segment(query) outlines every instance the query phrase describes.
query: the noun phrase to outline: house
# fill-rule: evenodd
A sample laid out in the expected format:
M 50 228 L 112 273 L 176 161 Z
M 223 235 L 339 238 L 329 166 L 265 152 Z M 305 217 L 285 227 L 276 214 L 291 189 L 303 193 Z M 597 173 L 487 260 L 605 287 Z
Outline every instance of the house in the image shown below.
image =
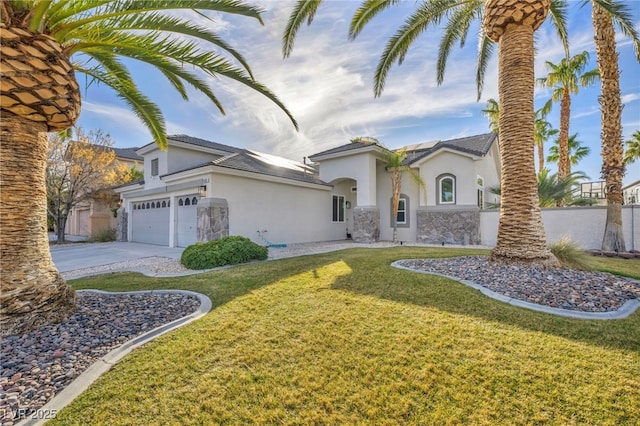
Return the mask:
M 110 197 L 105 197 L 104 191 L 101 191 L 102 197 L 95 197 L 91 199 L 85 200 L 72 207 L 68 216 L 65 228 L 65 234 L 76 236 L 89 236 L 106 229 L 115 229 L 117 225 L 116 218 L 113 211 L 114 206 L 107 201 Z M 140 155 L 136 154 L 137 148 L 115 148 L 109 147 L 104 149 L 114 150 L 116 157 L 116 161 L 130 168 L 137 167 L 143 163 L 144 159 Z
M 629 205 L 635 205 L 640 204 L 640 179 L 627 185 L 622 188 L 623 194 L 623 200 L 624 204 Z
M 281 244 L 338 240 L 350 237 L 358 243 L 392 239 L 391 179 L 384 160 L 386 148 L 366 141 L 348 143 L 310 156 L 310 165 L 247 149 L 238 148 L 184 135 L 168 136 L 168 149 L 162 152 L 153 142 L 136 151 L 144 160 L 144 180 L 114 188 L 123 202 L 118 215 L 118 240 L 182 247 L 230 235 L 243 235 L 261 244 Z M 408 147 L 406 165 L 416 170 L 426 184 L 422 187 L 407 179 L 403 184 L 398 219 L 398 237 L 404 241 L 471 244 L 480 244 L 479 213 L 490 195 L 486 188 L 498 184 L 500 165 L 496 134 L 485 134 L 471 137 L 418 144 Z

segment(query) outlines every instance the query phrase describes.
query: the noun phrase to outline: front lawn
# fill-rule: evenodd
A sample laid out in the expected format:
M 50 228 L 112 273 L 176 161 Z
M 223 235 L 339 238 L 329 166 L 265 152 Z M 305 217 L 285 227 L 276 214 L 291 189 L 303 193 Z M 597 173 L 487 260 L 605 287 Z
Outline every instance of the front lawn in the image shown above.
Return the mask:
M 70 281 L 74 287 L 119 291 L 164 288 L 188 289 L 209 295 L 215 308 L 204 318 L 155 340 L 126 357 L 58 415 L 51 425 L 124 424 L 485 424 L 635 424 L 640 418 L 640 311 L 626 319 L 604 321 L 567 319 L 518 308 L 482 296 L 479 292 L 448 279 L 390 268 L 389 264 L 397 259 L 483 253 L 479 251 L 399 247 L 388 249 L 356 249 L 241 266 L 193 276 L 160 279 L 131 274 L 116 274 Z M 598 268 L 615 270 L 629 265 L 604 261 Z

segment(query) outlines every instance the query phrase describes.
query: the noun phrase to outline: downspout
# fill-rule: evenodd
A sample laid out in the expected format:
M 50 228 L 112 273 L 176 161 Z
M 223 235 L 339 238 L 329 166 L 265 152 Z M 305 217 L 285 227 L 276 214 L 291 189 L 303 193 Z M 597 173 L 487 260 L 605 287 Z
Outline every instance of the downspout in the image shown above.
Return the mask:
M 635 226 L 634 222 L 635 211 L 634 213 L 635 208 L 635 204 L 632 204 L 631 207 L 631 250 L 635 252 Z

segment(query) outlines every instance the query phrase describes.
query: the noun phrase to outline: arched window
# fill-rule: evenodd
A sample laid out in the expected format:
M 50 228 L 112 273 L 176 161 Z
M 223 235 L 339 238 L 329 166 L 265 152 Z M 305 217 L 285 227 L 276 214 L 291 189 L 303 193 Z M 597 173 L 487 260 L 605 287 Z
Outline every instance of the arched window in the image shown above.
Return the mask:
M 133 210 L 135 210 L 137 209 L 137 205 L 135 204 L 133 204 L 133 208 L 132 206 Z
M 161 207 L 163 208 L 167 207 L 167 203 L 166 201 L 162 201 Z
M 145 209 L 145 205 L 143 202 L 141 207 L 143 208 L 141 209 Z
M 189 198 L 187 197 L 186 197 L 184 205 L 187 206 L 191 205 L 191 202 Z
M 185 205 L 184 204 L 183 199 L 180 198 L 179 201 L 178 205 L 181 206 Z
M 454 175 L 448 174 L 440 175 L 437 179 L 437 204 L 456 204 L 456 179 Z
M 146 204 L 146 208 L 149 209 L 150 209 L 150 204 L 148 201 Z
M 156 208 L 156 206 L 155 202 L 152 202 L 151 204 L 151 208 Z

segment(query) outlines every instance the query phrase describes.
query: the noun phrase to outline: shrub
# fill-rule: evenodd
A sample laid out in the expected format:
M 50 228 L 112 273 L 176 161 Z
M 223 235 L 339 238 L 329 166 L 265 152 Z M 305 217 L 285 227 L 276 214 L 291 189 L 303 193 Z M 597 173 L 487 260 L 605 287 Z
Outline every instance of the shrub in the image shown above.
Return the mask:
M 553 253 L 563 266 L 570 268 L 584 270 L 590 270 L 591 268 L 588 261 L 589 259 L 589 254 L 584 251 L 575 243 L 565 236 L 563 236 L 560 240 L 552 244 L 550 247 L 551 252 Z
M 111 242 L 116 240 L 116 236 L 117 234 L 116 229 L 110 228 L 105 228 L 97 231 L 93 232 L 89 238 L 89 241 L 94 242 Z
M 211 241 L 204 243 L 197 243 L 187 247 L 183 252 L 181 258 L 181 262 L 186 268 L 193 269 L 208 269 L 221 266 L 248 262 L 252 260 L 265 260 L 268 256 L 268 249 L 253 242 L 249 239 L 241 236 L 228 236 L 220 239 Z

